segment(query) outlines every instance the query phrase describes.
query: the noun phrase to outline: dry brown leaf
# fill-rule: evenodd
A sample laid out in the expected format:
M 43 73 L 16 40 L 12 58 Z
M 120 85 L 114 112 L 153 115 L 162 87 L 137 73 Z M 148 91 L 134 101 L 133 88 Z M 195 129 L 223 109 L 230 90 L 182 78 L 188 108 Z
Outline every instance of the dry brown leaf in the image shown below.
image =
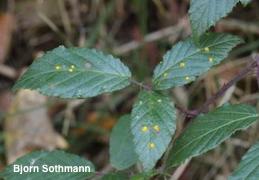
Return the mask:
M 106 130 L 111 130 L 115 124 L 116 124 L 117 120 L 115 117 L 107 115 L 103 115 L 99 114 L 96 112 L 91 112 L 87 114 L 86 119 L 85 119 L 87 123 L 92 124 L 93 124 Z
M 91 124 L 97 123 L 98 119 L 98 114 L 95 112 L 91 112 L 87 114 L 86 121 Z
M 102 128 L 106 129 L 107 130 L 111 130 L 113 126 L 114 126 L 116 122 L 116 118 L 111 116 L 107 116 L 109 117 L 105 117 L 99 121 L 102 123 L 100 124 Z
M 66 141 L 53 129 L 52 125 L 48 116 L 46 106 L 47 98 L 34 91 L 28 90 L 20 90 L 14 98 L 9 109 L 8 114 L 5 120 L 4 130 L 6 135 L 5 137 L 5 141 L 7 156 L 7 160 L 9 164 L 14 161 L 19 157 L 33 150 L 37 149 L 41 149 L 52 150 L 56 148 L 65 148 L 68 146 Z

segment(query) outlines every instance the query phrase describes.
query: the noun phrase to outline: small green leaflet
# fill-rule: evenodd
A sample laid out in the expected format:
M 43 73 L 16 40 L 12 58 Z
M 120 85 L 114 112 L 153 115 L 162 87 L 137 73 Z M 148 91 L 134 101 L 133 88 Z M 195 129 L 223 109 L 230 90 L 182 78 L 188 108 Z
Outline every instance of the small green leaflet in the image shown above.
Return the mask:
M 189 38 L 186 40 L 178 43 L 170 50 L 164 55 L 163 60 L 155 69 L 153 77 L 153 82 L 155 90 L 162 90 L 177 86 L 183 85 L 195 80 L 195 78 L 208 70 L 213 66 L 221 62 L 225 58 L 226 58 L 230 50 L 238 44 L 242 42 L 240 38 L 230 35 L 213 33 L 209 33 L 204 35 L 200 39 L 200 43 L 195 43 L 193 39 Z
M 109 149 L 110 155 L 110 160 L 113 167 L 120 170 L 126 169 L 133 165 L 138 161 L 138 157 L 136 153 L 135 154 L 135 149 L 133 141 L 133 135 L 131 134 L 130 123 L 131 125 L 131 120 L 130 115 L 126 115 L 122 117 L 121 117 L 119 121 L 113 129 L 110 138 L 110 151 Z
M 249 150 L 243 157 L 239 166 L 234 172 L 228 179 L 231 180 L 255 180 L 259 178 L 259 142 L 258 142 L 252 146 Z
M 71 154 L 56 150 L 51 152 L 45 151 L 37 151 L 26 155 L 22 157 L 17 160 L 12 164 L 6 167 L 3 172 L 0 173 L 0 177 L 9 180 L 19 180 L 24 179 L 22 180 L 31 179 L 44 180 L 49 179 L 62 180 L 66 179 L 75 180 L 83 180 L 88 179 L 92 177 L 95 170 L 92 163 L 76 155 Z M 53 169 L 53 167 L 58 166 L 67 167 L 72 166 L 73 168 L 77 168 L 81 165 L 84 170 L 80 170 L 81 172 L 44 172 L 46 164 L 49 170 Z M 18 165 L 29 166 L 39 167 L 39 172 L 30 172 L 21 174 L 17 172 L 14 172 L 14 165 Z M 58 168 L 54 171 L 62 171 L 61 167 L 55 167 Z M 71 170 L 66 171 L 72 171 Z
M 207 114 L 201 115 L 196 118 L 191 123 L 180 136 L 176 141 L 169 155 L 168 161 L 167 163 L 168 167 L 172 167 L 178 165 L 191 158 L 197 156 L 210 150 L 217 146 L 232 135 L 236 131 L 248 128 L 253 122 L 255 122 L 258 116 L 254 107 L 246 105 L 225 105 Z
M 201 36 L 208 29 L 212 26 L 216 24 L 217 21 L 226 16 L 227 16 L 227 14 L 231 12 L 234 6 L 239 2 L 240 2 L 244 5 L 248 4 L 251 0 L 191 0 L 191 3 L 189 11 L 191 24 L 192 29 L 194 36 Z
M 110 55 L 105 55 L 100 51 L 83 48 L 65 48 L 63 45 L 48 52 L 32 64 L 27 71 L 19 80 L 14 87 L 15 90 L 21 88 L 37 90 L 38 91 L 45 95 L 52 96 L 57 96 L 63 98 L 81 98 L 92 97 L 106 92 L 110 92 L 121 89 L 129 85 L 131 74 L 128 68 L 117 59 Z
M 142 163 L 145 171 L 151 170 L 155 166 L 156 162 L 160 159 L 163 154 L 168 146 L 169 142 L 170 142 L 175 130 L 176 116 L 176 112 L 174 107 L 172 103 L 169 98 L 163 95 L 156 92 L 148 91 L 143 91 L 139 94 L 137 102 L 134 105 L 131 117 L 132 118 L 131 129 L 133 136 L 134 136 L 135 150 L 138 155 L 139 159 Z

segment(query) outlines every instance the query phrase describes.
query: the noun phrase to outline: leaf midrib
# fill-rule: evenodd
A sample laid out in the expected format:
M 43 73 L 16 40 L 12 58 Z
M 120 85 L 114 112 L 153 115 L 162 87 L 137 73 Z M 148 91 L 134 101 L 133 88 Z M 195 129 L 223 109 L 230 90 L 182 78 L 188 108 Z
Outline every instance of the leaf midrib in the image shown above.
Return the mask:
M 110 75 L 123 78 L 131 78 L 128 76 L 119 76 L 118 74 L 108 73 L 104 73 L 100 71 L 86 70 L 88 71 L 84 70 L 76 70 L 76 71 L 71 73 L 71 75 L 77 73 L 83 73 L 90 72 L 103 75 L 109 74 Z M 38 73 L 27 77 L 28 78 L 23 79 L 23 81 L 27 81 L 31 79 L 36 78 L 37 76 L 49 74 L 53 73 L 64 72 L 70 73 L 70 72 L 63 70 L 59 70 L 58 72 L 55 70 L 51 70 L 53 71 L 43 71 L 42 73 Z

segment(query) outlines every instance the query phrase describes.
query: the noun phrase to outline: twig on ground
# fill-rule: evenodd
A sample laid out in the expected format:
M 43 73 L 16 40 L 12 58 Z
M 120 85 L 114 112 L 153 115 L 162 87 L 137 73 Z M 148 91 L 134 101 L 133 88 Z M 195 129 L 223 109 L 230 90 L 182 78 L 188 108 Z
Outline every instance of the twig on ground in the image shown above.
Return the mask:
M 149 34 L 144 37 L 143 41 L 135 41 L 135 40 L 120 46 L 113 49 L 113 51 L 115 54 L 120 55 L 125 54 L 133 50 L 138 48 L 144 44 L 152 42 L 165 38 L 169 36 L 179 36 L 185 27 L 186 25 L 186 18 L 183 18 L 177 25 L 168 27 Z
M 220 28 L 221 31 L 222 28 L 222 31 L 230 30 L 241 31 L 246 33 L 255 34 L 259 34 L 259 26 L 255 23 L 247 23 L 249 22 L 242 21 L 235 19 L 222 19 L 216 26 Z
M 58 0 L 57 3 L 58 1 L 59 11 L 60 9 L 61 18 L 66 34 L 66 35 L 70 36 L 72 31 L 71 21 L 70 20 L 66 7 L 65 1 L 63 0 Z
M 16 70 L 6 65 L 1 64 L 0 67 L 0 74 L 5 76 L 11 79 L 16 79 L 17 77 L 17 75 Z
M 186 169 L 189 164 L 190 160 L 188 161 L 177 168 L 174 173 L 171 177 L 170 180 L 178 180 Z

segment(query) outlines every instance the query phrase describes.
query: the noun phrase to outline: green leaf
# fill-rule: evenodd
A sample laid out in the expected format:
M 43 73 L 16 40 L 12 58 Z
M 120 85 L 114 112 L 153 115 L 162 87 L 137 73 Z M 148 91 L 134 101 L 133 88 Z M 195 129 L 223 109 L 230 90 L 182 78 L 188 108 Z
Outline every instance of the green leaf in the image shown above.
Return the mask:
M 223 34 L 211 33 L 201 36 L 199 44 L 195 43 L 193 39 L 189 38 L 186 40 L 178 43 L 170 50 L 164 55 L 163 60 L 155 69 L 153 77 L 153 82 L 155 90 L 161 90 L 183 85 L 195 80 L 195 78 L 208 70 L 213 66 L 221 62 L 228 54 L 231 49 L 241 42 L 241 39 L 235 36 Z
M 94 167 L 92 163 L 78 156 L 72 154 L 64 153 L 66 152 L 56 150 L 51 152 L 45 151 L 37 151 L 26 155 L 22 157 L 17 160 L 12 164 L 5 168 L 4 172 L 1 172 L 0 177 L 9 180 L 19 180 L 24 179 L 22 180 L 31 179 L 44 180 L 49 179 L 62 180 L 66 179 L 75 180 L 84 180 L 92 177 L 94 171 Z M 19 169 L 30 166 L 38 168 L 38 173 L 36 169 L 34 171 L 20 174 L 21 171 L 18 172 L 17 164 L 21 168 Z M 75 172 L 76 170 L 77 168 L 77 172 Z
M 131 118 L 132 117 L 131 130 L 134 137 L 135 150 L 138 155 L 139 159 L 142 163 L 145 171 L 151 170 L 155 165 L 156 163 L 161 157 L 165 151 L 174 133 L 176 120 L 175 109 L 169 98 L 161 94 L 155 92 L 147 91 L 141 91 L 138 97 L 138 101 L 134 105 Z
M 113 129 L 110 138 L 110 158 L 112 166 L 120 170 L 126 169 L 133 165 L 138 161 L 138 157 L 136 153 L 135 154 L 135 149 L 133 141 L 133 136 L 131 133 L 130 125 L 131 123 L 131 119 L 129 115 L 127 115 L 122 117 Z
M 250 3 L 248 2 L 251 0 L 202 0 L 191 0 L 191 3 L 189 11 L 191 25 L 194 36 L 200 36 L 208 29 L 212 26 L 216 24 L 217 20 L 218 21 L 232 11 L 233 7 L 239 2 L 241 2 L 244 4 Z
M 169 158 L 167 164 L 170 167 L 175 166 L 182 163 L 186 160 L 199 155 L 208 151 L 214 148 L 228 138 L 235 132 L 238 130 L 246 129 L 248 127 L 254 122 L 255 122 L 258 116 L 256 112 L 255 108 L 247 105 L 227 105 L 216 109 L 216 110 L 207 114 L 198 116 L 185 130 L 176 141 L 170 153 Z
M 153 179 L 151 178 L 157 174 L 155 173 L 151 171 L 152 172 L 149 172 L 145 173 L 145 172 L 137 174 L 131 177 L 130 180 L 148 180 Z
M 123 173 L 117 172 L 119 173 L 111 173 L 106 175 L 102 177 L 102 180 L 121 180 L 128 179 L 127 175 Z
M 100 51 L 83 48 L 66 48 L 63 46 L 54 49 L 35 61 L 29 68 L 25 74 L 21 77 L 14 87 L 15 90 L 21 88 L 31 89 L 36 90 L 45 95 L 54 96 L 58 96 L 64 98 L 81 98 L 92 97 L 106 92 L 110 92 L 121 89 L 129 85 L 131 74 L 128 68 L 121 63 L 119 59 L 117 59 L 110 55 L 105 55 Z
M 239 166 L 228 179 L 231 180 L 255 180 L 259 178 L 259 142 L 258 142 L 252 146 L 249 150 L 243 157 Z

